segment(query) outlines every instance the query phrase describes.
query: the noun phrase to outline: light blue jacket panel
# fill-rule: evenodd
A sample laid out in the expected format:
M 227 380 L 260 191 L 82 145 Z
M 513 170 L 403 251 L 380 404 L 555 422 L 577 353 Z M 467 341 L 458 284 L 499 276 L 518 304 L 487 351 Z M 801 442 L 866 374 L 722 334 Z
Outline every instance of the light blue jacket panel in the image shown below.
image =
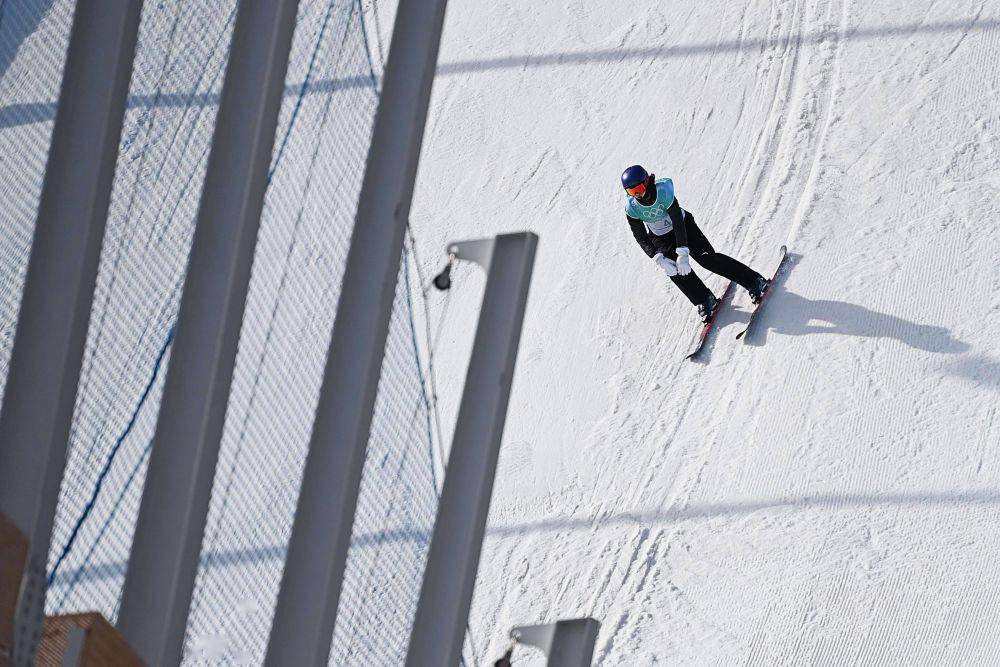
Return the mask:
M 668 210 L 674 201 L 675 195 L 673 183 L 669 177 L 654 181 L 657 195 L 653 204 L 649 206 L 641 205 L 636 198 L 631 196 L 627 196 L 626 214 L 630 217 L 643 221 L 650 233 L 660 236 L 667 234 L 673 229 L 672 222 L 668 214 Z

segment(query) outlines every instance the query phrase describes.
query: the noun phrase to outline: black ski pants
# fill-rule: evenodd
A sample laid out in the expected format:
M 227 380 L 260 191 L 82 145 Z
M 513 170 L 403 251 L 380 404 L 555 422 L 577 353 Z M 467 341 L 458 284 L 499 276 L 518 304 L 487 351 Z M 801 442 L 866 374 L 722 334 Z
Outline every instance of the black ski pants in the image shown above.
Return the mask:
M 723 254 L 716 252 L 696 223 L 690 212 L 685 211 L 685 226 L 691 258 L 706 269 L 731 280 L 748 290 L 753 289 L 762 278 L 760 274 L 736 259 Z M 708 301 L 711 292 L 693 270 L 686 276 L 677 275 L 670 278 L 694 306 Z M 673 230 L 662 237 L 657 237 L 654 243 L 656 250 L 672 260 L 677 260 L 676 243 Z

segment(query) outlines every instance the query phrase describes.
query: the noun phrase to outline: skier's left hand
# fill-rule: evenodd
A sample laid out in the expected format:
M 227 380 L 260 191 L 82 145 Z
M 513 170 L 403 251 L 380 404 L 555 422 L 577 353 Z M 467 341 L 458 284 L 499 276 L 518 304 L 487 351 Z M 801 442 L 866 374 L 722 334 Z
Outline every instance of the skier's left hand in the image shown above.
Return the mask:
M 677 267 L 674 261 L 666 257 L 661 253 L 657 253 L 653 258 L 655 263 L 665 272 L 668 277 L 672 277 L 677 275 Z
M 676 248 L 677 256 L 676 264 L 678 273 L 683 276 L 690 274 L 692 270 L 691 268 L 689 259 L 690 253 L 688 248 L 684 246 Z

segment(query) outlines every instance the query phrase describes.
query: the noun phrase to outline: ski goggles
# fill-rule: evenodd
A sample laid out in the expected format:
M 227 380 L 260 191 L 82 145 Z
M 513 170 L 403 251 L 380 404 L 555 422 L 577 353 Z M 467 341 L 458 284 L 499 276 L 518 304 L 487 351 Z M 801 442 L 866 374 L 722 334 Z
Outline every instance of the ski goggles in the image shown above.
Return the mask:
M 645 195 L 647 189 L 645 183 L 640 183 L 632 187 L 626 188 L 626 192 L 631 196 L 636 197 L 641 197 Z

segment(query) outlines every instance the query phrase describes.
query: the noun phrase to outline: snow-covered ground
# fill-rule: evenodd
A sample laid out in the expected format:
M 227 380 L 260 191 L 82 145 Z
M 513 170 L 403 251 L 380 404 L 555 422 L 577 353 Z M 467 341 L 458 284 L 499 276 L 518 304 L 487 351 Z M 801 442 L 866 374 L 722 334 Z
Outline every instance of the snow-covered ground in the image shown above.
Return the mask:
M 596 653 L 599 664 L 986 664 L 1000 662 L 1000 567 L 1000 345 L 1000 4 L 994 0 L 820 0 L 455 2 L 449 8 L 412 217 L 426 271 L 438 266 L 445 242 L 528 228 L 542 236 L 471 622 L 473 640 L 480 662 L 503 653 L 506 630 L 517 624 L 589 614 L 603 622 Z M 676 182 L 679 197 L 717 248 L 768 272 L 785 242 L 794 256 L 749 346 L 733 339 L 750 312 L 744 291 L 720 317 L 717 339 L 701 365 L 682 360 L 695 332 L 695 313 L 634 243 L 624 219 L 619 173 L 635 161 Z M 456 284 L 436 362 L 446 431 L 454 420 L 483 280 L 470 268 Z
M 451 0 L 411 218 L 425 275 L 439 267 L 446 242 L 529 228 L 542 236 L 471 622 L 471 644 L 480 666 L 502 654 L 510 626 L 587 614 L 603 622 L 596 654 L 601 665 L 694 664 L 1000 664 L 1000 569 L 996 565 L 1000 539 L 1000 324 L 1000 1 L 987 0 L 678 0 L 670 2 Z M 0 164 L 5 181 L 0 358 L 6 365 L 72 5 L 70 0 L 0 1 Z M 619 173 L 635 161 L 676 182 L 679 198 L 718 248 L 768 273 L 785 242 L 793 259 L 749 345 L 733 340 L 750 313 L 744 292 L 722 314 L 703 364 L 682 360 L 695 334 L 695 312 L 633 242 L 624 219 Z M 431 330 L 447 312 L 434 359 L 446 437 L 454 421 L 484 280 L 479 270 L 460 266 L 447 309 L 444 295 L 431 293 Z M 394 0 L 363 0 L 372 61 L 384 62 L 394 16 Z M 207 620 L 238 621 L 250 613 L 238 596 L 250 569 L 217 578 L 227 607 Z M 187 91 L 188 66 L 209 67 L 201 57 L 184 59 L 165 91 Z M 252 538 L 281 548 L 275 519 Z M 140 211 L 160 206 L 153 188 L 137 199 Z M 516 664 L 540 664 L 540 658 L 518 648 Z M 142 162 L 120 161 L 119 174 L 139 172 Z M 243 641 L 235 634 L 219 641 L 221 652 Z M 123 420 L 136 399 L 122 390 Z M 264 521 L 249 508 L 238 520 Z M 340 106 L 338 121 L 358 129 Z M 318 172 L 335 174 L 333 157 Z M 723 282 L 700 271 L 717 291 Z M 370 630 L 386 632 L 385 615 Z M 136 356 L 144 373 L 152 360 Z

